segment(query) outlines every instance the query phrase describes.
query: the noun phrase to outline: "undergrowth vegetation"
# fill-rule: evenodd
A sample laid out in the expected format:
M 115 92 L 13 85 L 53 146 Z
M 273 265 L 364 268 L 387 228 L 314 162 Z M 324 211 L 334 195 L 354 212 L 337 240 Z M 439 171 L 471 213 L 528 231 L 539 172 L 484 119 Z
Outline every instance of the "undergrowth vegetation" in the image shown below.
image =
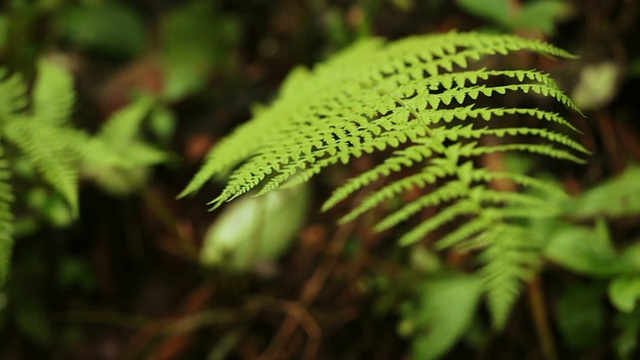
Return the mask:
M 43 60 L 38 65 L 38 75 L 30 95 L 26 83 L 18 73 L 9 75 L 5 69 L 0 85 L 0 137 L 3 151 L 1 195 L 2 201 L 1 207 L 2 231 L 0 245 L 0 282 L 4 282 L 8 273 L 13 239 L 14 221 L 10 205 L 16 197 L 11 183 L 13 179 L 23 181 L 32 179 L 19 179 L 22 174 L 34 173 L 64 197 L 72 218 L 78 217 L 78 185 L 81 174 L 117 191 L 117 173 L 141 169 L 167 160 L 165 153 L 140 141 L 138 134 L 141 122 L 151 110 L 154 102 L 149 98 L 143 98 L 117 113 L 94 135 L 74 128 L 72 122 L 75 94 L 72 77 L 61 68 L 50 61 Z M 21 169 L 16 176 L 12 176 L 12 168 L 21 161 Z M 135 178 L 127 178 L 125 188 L 136 185 Z

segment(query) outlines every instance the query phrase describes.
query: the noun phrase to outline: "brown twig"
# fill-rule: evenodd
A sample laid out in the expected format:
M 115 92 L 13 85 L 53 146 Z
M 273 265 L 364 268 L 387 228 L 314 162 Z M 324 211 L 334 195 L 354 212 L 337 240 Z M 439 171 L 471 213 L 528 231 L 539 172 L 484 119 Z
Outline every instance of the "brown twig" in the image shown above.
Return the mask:
M 303 352 L 303 359 L 313 359 L 319 347 L 321 336 L 321 330 L 314 321 L 308 310 L 310 306 L 317 297 L 335 266 L 348 238 L 353 231 L 355 226 L 352 222 L 339 228 L 330 242 L 323 261 L 316 269 L 313 274 L 306 283 L 294 307 L 295 311 L 288 311 L 287 317 L 283 322 L 265 350 L 259 358 L 260 360 L 277 359 L 300 324 L 306 332 L 310 340 Z M 306 326 L 302 324 L 303 320 Z
M 544 355 L 547 360 L 556 360 L 558 359 L 553 337 L 548 319 L 548 316 L 543 296 L 541 280 L 539 276 L 535 276 L 528 284 L 528 292 L 530 305 L 533 313 L 533 318 L 535 323 L 535 327 L 541 344 Z

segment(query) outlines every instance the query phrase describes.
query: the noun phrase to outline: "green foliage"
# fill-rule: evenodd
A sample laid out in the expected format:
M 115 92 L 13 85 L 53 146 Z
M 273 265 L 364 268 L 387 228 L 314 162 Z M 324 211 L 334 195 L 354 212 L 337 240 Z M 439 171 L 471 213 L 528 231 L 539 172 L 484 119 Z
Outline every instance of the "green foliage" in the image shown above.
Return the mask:
M 435 359 L 446 353 L 466 331 L 472 321 L 479 302 L 482 288 L 480 280 L 469 276 L 449 275 L 434 278 L 426 281 L 420 288 L 420 300 L 415 304 L 408 304 L 404 307 L 402 327 L 406 329 L 404 335 L 412 335 L 412 351 L 415 359 Z
M 617 327 L 621 330 L 614 340 L 614 345 L 615 351 L 619 359 L 624 360 L 635 359 L 634 355 L 638 347 L 638 339 L 640 339 L 640 307 L 636 307 L 635 311 L 630 314 L 622 313 L 618 313 L 615 319 Z
M 540 260 L 539 243 L 525 227 L 508 224 L 501 224 L 487 230 L 477 239 L 486 245 L 481 254 L 481 259 L 485 265 L 481 272 L 484 278 L 484 287 L 487 292 L 487 299 L 494 326 L 501 330 L 508 320 L 509 312 L 521 293 L 521 281 L 528 281 L 534 273 Z
M 221 16 L 211 1 L 192 1 L 167 15 L 162 24 L 163 38 L 162 59 L 166 75 L 165 96 L 172 100 L 180 98 L 204 87 L 208 75 L 215 67 L 226 67 L 230 61 L 231 50 L 236 44 L 240 35 L 239 23 L 237 19 L 229 15 Z
M 555 21 L 566 9 L 568 5 L 564 0 L 535 0 L 520 4 L 519 8 L 515 8 L 514 3 L 509 0 L 486 0 L 482 1 L 472 0 L 456 0 L 457 4 L 466 11 L 481 18 L 488 20 L 505 29 L 511 30 L 520 29 L 534 29 L 539 30 L 546 34 L 553 33 L 555 29 Z
M 605 288 L 602 283 L 598 281 L 585 284 L 573 284 L 564 290 L 557 302 L 557 324 L 566 345 L 570 348 L 574 349 L 585 348 L 599 342 L 603 334 L 605 328 L 606 310 L 602 305 L 605 297 Z
M 200 258 L 201 262 L 207 266 L 216 266 L 222 269 L 237 272 L 244 272 L 252 270 L 256 265 L 275 259 L 287 248 L 294 236 L 300 229 L 304 223 L 308 209 L 309 195 L 309 188 L 305 184 L 298 187 L 271 192 L 262 197 L 243 198 L 225 210 L 217 220 L 211 226 L 205 236 Z
M 632 164 L 619 177 L 606 181 L 594 188 L 565 202 L 563 212 L 580 219 L 591 218 L 602 215 L 610 217 L 616 217 L 640 214 L 640 166 Z
M 127 59 L 139 55 L 147 44 L 146 34 L 142 19 L 129 7 L 120 2 L 108 2 L 87 2 L 83 4 L 69 6 L 61 12 L 61 16 L 56 20 L 55 29 L 56 35 L 70 45 L 78 49 L 102 54 L 110 57 Z
M 78 215 L 78 184 L 80 176 L 90 169 L 109 174 L 116 172 L 140 169 L 165 160 L 166 154 L 140 142 L 137 135 L 140 123 L 153 108 L 153 100 L 142 98 L 114 115 L 94 137 L 72 127 L 71 119 L 75 98 L 72 77 L 57 65 L 43 60 L 38 63 L 38 75 L 30 95 L 22 78 L 16 74 L 10 76 L 3 70 L 3 78 L 0 82 L 0 131 L 1 147 L 13 149 L 8 161 L 23 161 L 21 166 L 36 170 L 43 180 L 63 197 L 74 217 Z M 4 282 L 7 274 L 12 244 L 12 217 L 9 204 L 13 196 L 9 176 L 7 160 L 3 159 L 0 166 L 0 283 Z
M 599 221 L 597 230 L 591 229 L 586 227 L 572 226 L 562 223 L 557 225 L 557 230 L 550 236 L 544 251 L 546 257 L 551 260 L 563 265 L 563 266 L 576 272 L 587 273 L 594 276 L 601 276 L 605 277 L 617 274 L 624 270 L 624 264 L 620 262 L 615 250 L 607 233 L 603 231 L 604 223 Z
M 566 220 L 554 219 L 549 221 L 547 237 L 542 252 L 547 259 L 579 274 L 602 279 L 607 283 L 606 293 L 611 304 L 617 310 L 616 323 L 620 331 L 613 344 L 619 359 L 632 359 L 637 351 L 638 345 L 637 340 L 640 329 L 640 306 L 637 306 L 640 295 L 640 239 L 632 239 L 631 243 L 622 249 L 615 249 L 603 216 L 611 217 L 636 216 L 640 214 L 637 198 L 638 186 L 640 175 L 637 165 L 630 165 L 626 171 L 616 178 L 605 182 L 578 196 L 565 200 L 561 205 L 563 215 L 584 221 L 595 219 L 595 227 L 576 225 Z M 594 287 L 568 299 L 560 303 L 559 325 L 568 345 L 575 347 L 583 347 L 595 343 L 603 325 L 602 304 L 596 300 L 606 294 L 598 287 Z
M 391 43 L 376 39 L 362 41 L 310 71 L 298 68 L 287 80 L 275 102 L 238 129 L 210 152 L 204 165 L 180 196 L 194 192 L 212 177 L 232 172 L 223 193 L 211 202 L 213 209 L 255 188 L 260 195 L 280 187 L 289 187 L 306 181 L 329 166 L 378 152 L 387 157 L 372 168 L 350 179 L 336 190 L 324 204 L 323 211 L 333 207 L 354 193 L 368 189 L 367 196 L 341 219 L 348 222 L 415 187 L 425 191 L 424 195 L 395 209 L 376 225 L 376 230 L 389 229 L 431 207 L 440 207 L 437 214 L 417 224 L 398 240 L 401 245 L 410 245 L 436 233 L 445 225 L 455 222 L 457 227 L 438 240 L 434 247 L 441 250 L 463 246 L 482 249 L 484 284 L 496 328 L 502 327 L 520 290 L 520 281 L 527 278 L 539 258 L 536 245 L 516 223 L 559 214 L 555 202 L 565 197 L 561 189 L 530 176 L 506 171 L 494 171 L 479 164 L 479 158 L 494 153 L 523 152 L 577 162 L 588 151 L 566 135 L 551 129 L 551 125 L 574 129 L 560 114 L 535 108 L 517 107 L 484 107 L 483 101 L 513 94 L 531 93 L 547 97 L 575 110 L 575 106 L 548 75 L 534 70 L 491 70 L 481 66 L 484 57 L 526 50 L 550 56 L 571 57 L 568 53 L 544 43 L 511 36 L 473 33 L 448 33 L 414 37 Z M 520 187 L 535 190 L 535 194 L 493 190 L 490 183 L 503 178 Z M 547 129 L 506 125 L 511 117 L 522 121 L 527 118 L 550 124 Z M 371 191 L 371 187 L 383 178 L 385 186 Z

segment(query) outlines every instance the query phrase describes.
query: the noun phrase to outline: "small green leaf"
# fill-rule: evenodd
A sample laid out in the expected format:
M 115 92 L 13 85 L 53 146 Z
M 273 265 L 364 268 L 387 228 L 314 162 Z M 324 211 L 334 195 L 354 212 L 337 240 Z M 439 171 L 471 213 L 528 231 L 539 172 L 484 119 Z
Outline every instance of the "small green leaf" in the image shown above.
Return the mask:
M 456 0 L 457 4 L 463 9 L 468 12 L 479 17 L 492 21 L 502 25 L 507 23 L 511 15 L 509 7 L 509 0 L 487 0 L 483 1 L 471 0 Z
M 555 0 L 540 0 L 529 2 L 524 4 L 520 13 L 511 24 L 515 28 L 537 29 L 546 34 L 550 34 L 554 32 L 556 19 L 566 10 L 568 5 L 565 1 Z
M 640 239 L 637 239 L 635 243 L 624 249 L 620 255 L 621 261 L 625 266 L 629 268 L 630 271 L 636 273 L 640 273 Z
M 166 107 L 162 106 L 157 106 L 152 112 L 149 125 L 151 131 L 160 142 L 167 144 L 173 136 L 175 132 L 177 124 L 176 118 L 173 112 Z
M 404 314 L 406 319 L 412 322 L 416 331 L 413 335 L 412 348 L 414 359 L 435 359 L 443 355 L 452 348 L 469 327 L 471 323 L 480 299 L 482 285 L 482 281 L 476 277 L 455 275 L 426 281 L 421 290 L 421 298 L 415 309 Z
M 247 196 L 230 205 L 211 226 L 205 235 L 203 247 L 200 254 L 200 260 L 204 266 L 217 266 L 223 269 L 241 272 L 249 271 L 261 263 L 274 260 L 287 249 L 296 233 L 300 230 L 305 220 L 308 206 L 309 194 L 308 185 L 283 190 L 273 191 L 262 196 L 254 197 Z
M 640 296 L 640 276 L 627 276 L 614 279 L 610 284 L 609 289 L 609 297 L 612 303 L 619 311 L 627 313 L 633 312 L 636 307 L 636 303 Z

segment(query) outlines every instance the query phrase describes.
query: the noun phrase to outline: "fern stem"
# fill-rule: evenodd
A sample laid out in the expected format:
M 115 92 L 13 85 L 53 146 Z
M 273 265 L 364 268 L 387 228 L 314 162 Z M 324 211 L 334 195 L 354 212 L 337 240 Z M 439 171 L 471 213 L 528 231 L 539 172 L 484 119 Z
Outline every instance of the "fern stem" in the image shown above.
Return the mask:
M 548 360 L 557 360 L 558 358 L 553 337 L 548 318 L 546 306 L 543 297 L 542 283 L 538 274 L 527 284 L 529 301 L 532 311 L 533 318 L 544 356 Z

